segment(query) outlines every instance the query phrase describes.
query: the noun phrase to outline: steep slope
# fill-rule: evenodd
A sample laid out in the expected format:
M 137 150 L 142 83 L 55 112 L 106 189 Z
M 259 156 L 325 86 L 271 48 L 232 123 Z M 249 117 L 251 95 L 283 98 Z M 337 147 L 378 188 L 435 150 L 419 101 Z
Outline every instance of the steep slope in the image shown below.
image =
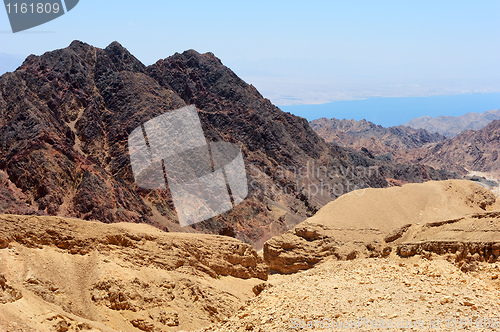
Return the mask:
M 48 217 L 0 215 L 0 331 L 161 331 L 192 330 L 226 319 L 254 295 L 252 289 L 268 278 L 268 268 L 252 247 L 232 238 L 220 236 L 163 232 L 151 226 L 126 223 L 108 225 L 101 223 L 57 217 Z
M 327 142 L 357 150 L 366 149 L 374 155 L 390 154 L 393 159 L 401 163 L 412 163 L 415 155 L 419 155 L 418 149 L 436 143 L 444 141 L 445 137 L 436 133 L 431 133 L 423 129 L 415 129 L 405 126 L 401 126 L 385 128 L 381 126 L 365 120 L 360 121 L 343 119 L 344 120 L 322 118 L 309 122 L 314 131 Z
M 492 121 L 500 119 L 500 109 L 492 110 L 481 113 L 468 113 L 462 116 L 452 117 L 454 116 L 441 116 L 435 118 L 428 116 L 416 118 L 402 125 L 418 129 L 425 129 L 430 132 L 437 132 L 447 137 L 454 137 L 467 130 L 478 130 L 482 128 Z
M 421 166 L 395 166 L 392 162 L 375 160 L 369 154 L 356 152 L 327 144 L 313 132 L 306 120 L 283 112 L 261 96 L 255 88 L 241 80 L 212 54 L 200 54 L 192 50 L 166 58 L 147 68 L 116 41 L 102 50 L 76 40 L 67 48 L 50 52 L 40 56 L 29 56 L 17 71 L 0 76 L 0 168 L 3 178 L 0 193 L 7 199 L 1 206 L 4 212 L 45 214 L 74 217 L 105 222 L 144 222 L 169 231 L 202 232 L 230 235 L 259 246 L 270 237 L 284 232 L 314 213 L 327 202 L 345 193 L 360 188 L 389 186 L 387 179 L 416 182 L 431 179 L 447 178 L 451 175 Z M 187 105 L 196 104 L 207 140 L 235 143 L 241 147 L 248 176 L 249 197 L 233 210 L 194 226 L 180 228 L 172 199 L 169 190 L 147 190 L 136 187 L 132 173 L 127 144 L 128 135 L 141 124 L 161 114 Z
M 134 189 L 127 154 L 126 138 L 128 134 L 144 120 L 161 114 L 163 110 L 184 105 L 183 101 L 172 92 L 161 87 L 144 73 L 145 67 L 118 44 L 114 43 L 103 51 L 80 42 L 74 42 L 68 48 L 47 53 L 40 57 L 30 56 L 17 71 L 3 75 L 0 79 L 0 108 L 1 112 L 0 147 L 0 166 L 7 174 L 11 182 L 27 196 L 26 201 L 37 210 L 49 214 L 57 214 L 99 220 L 104 222 L 129 221 L 154 223 L 151 218 L 153 214 Z M 123 107 L 113 107 L 115 100 L 127 101 Z
M 440 143 L 428 150 L 420 162 L 425 164 L 458 172 L 465 175 L 471 171 L 477 171 L 491 173 L 496 177 L 500 177 L 500 160 L 498 156 L 500 144 L 500 120 L 494 120 L 485 127 L 477 131 L 467 131 L 462 133 L 456 137 Z

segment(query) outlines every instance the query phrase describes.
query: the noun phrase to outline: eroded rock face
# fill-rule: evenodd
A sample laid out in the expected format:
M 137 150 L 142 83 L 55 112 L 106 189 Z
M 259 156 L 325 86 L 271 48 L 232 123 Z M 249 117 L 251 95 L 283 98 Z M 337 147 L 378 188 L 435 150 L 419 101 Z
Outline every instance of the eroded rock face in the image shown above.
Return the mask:
M 429 256 L 431 252 L 440 255 L 445 255 L 449 260 L 460 264 L 460 266 L 473 262 L 486 262 L 495 263 L 500 257 L 500 239 L 497 234 L 500 233 L 500 212 L 496 211 L 470 215 L 462 218 L 449 220 L 438 223 L 431 223 L 423 225 L 412 225 L 407 231 L 401 239 L 397 247 L 397 253 L 403 257 L 408 257 L 416 255 Z
M 43 312 L 35 320 L 22 315 L 18 307 L 3 307 L 0 313 L 0 330 L 8 328 L 2 323 L 21 322 L 31 328 L 49 330 L 56 325 L 65 326 L 69 331 L 87 323 L 90 328 L 109 328 L 117 330 L 130 330 L 134 327 L 147 331 L 157 331 L 171 328 L 185 330 L 192 330 L 226 319 L 254 295 L 253 288 L 268 279 L 269 268 L 251 246 L 235 239 L 223 236 L 197 234 L 167 233 L 147 225 L 122 223 L 108 225 L 101 223 L 59 217 L 0 215 L 0 238 L 4 244 L 0 252 L 0 303 L 12 303 L 24 296 L 27 302 L 33 305 L 24 311 L 32 313 Z
M 291 273 L 310 268 L 329 257 L 340 260 L 368 257 L 385 257 L 392 253 L 404 257 L 419 255 L 430 257 L 431 253 L 449 256 L 449 259 L 461 265 L 473 261 L 483 261 L 496 262 L 499 257 L 500 207 L 496 202 L 496 198 L 491 192 L 472 182 L 454 180 L 419 184 L 393 189 L 379 189 L 358 196 L 342 197 L 326 206 L 314 216 L 283 235 L 271 239 L 264 244 L 264 258 L 271 269 L 284 273 Z M 382 202 L 387 209 L 380 209 Z M 465 270 L 471 269 L 465 264 Z M 412 205 L 405 203 L 407 199 Z M 444 219 L 448 216 L 454 219 Z M 467 215 L 462 217 L 457 214 Z
M 86 255 L 96 250 L 111 253 L 139 266 L 154 266 L 168 270 L 191 267 L 212 277 L 223 276 L 231 276 L 245 279 L 252 278 L 267 279 L 268 269 L 262 260 L 251 246 L 235 239 L 223 236 L 199 235 L 190 235 L 179 233 L 167 233 L 159 232 L 154 235 L 146 233 L 138 233 L 115 227 L 108 227 L 94 223 L 90 224 L 80 220 L 49 217 L 27 217 L 8 215 L 4 215 L 0 217 L 1 222 L 0 235 L 5 247 L 13 242 L 32 248 L 42 248 L 46 246 L 53 246 L 66 251 L 71 254 Z
M 383 233 L 377 230 L 335 229 L 323 225 L 311 223 L 306 221 L 298 225 L 292 230 L 281 236 L 275 237 L 267 241 L 264 246 L 264 259 L 271 269 L 284 273 L 292 273 L 302 270 L 310 269 L 325 259 L 329 257 L 340 260 L 350 260 L 362 257 L 383 257 L 388 255 L 392 250 L 389 246 L 385 245 L 383 239 Z

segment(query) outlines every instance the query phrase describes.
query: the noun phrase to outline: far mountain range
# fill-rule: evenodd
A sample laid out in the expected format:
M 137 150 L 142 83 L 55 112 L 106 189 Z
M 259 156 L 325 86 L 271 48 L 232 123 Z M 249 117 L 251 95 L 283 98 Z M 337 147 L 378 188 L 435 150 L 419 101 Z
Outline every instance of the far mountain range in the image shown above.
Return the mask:
M 494 110 L 481 113 L 469 113 L 463 116 L 455 117 L 440 117 L 436 118 L 426 117 L 418 118 L 408 122 L 411 126 L 404 125 L 386 128 L 365 120 L 360 121 L 343 119 L 344 120 L 321 118 L 310 122 L 311 127 L 327 142 L 344 147 L 362 151 L 378 159 L 394 160 L 404 164 L 420 164 L 450 171 L 465 175 L 473 171 L 490 173 L 498 177 L 500 168 L 497 151 L 500 144 L 500 120 L 494 119 L 500 117 L 500 110 Z
M 480 113 L 468 113 L 462 116 L 441 116 L 433 118 L 434 117 L 427 116 L 416 118 L 403 124 L 403 125 L 417 129 L 425 129 L 430 132 L 436 132 L 448 137 L 454 137 L 466 130 L 478 130 L 484 127 L 492 121 L 500 119 L 500 109 L 495 109 Z

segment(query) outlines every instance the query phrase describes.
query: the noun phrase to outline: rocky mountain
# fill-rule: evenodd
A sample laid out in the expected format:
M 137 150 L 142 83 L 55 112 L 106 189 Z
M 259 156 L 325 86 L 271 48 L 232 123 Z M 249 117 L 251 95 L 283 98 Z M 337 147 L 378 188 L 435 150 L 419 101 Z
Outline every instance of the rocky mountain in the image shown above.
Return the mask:
M 485 127 L 477 131 L 470 130 L 462 133 L 455 137 L 439 143 L 427 151 L 420 162 L 429 165 L 454 171 L 465 175 L 471 171 L 477 171 L 491 173 L 496 177 L 500 177 L 500 159 L 498 158 L 500 143 L 500 120 L 494 120 Z
M 399 151 L 405 152 L 411 149 L 417 149 L 430 144 L 441 142 L 446 138 L 438 133 L 431 133 L 423 129 L 415 129 L 405 126 L 390 127 L 386 128 L 368 121 L 364 120 L 359 121 L 346 119 L 340 120 L 334 118 L 330 119 L 322 118 L 310 122 L 311 127 L 327 142 L 336 144 L 341 146 L 348 147 L 358 150 L 365 148 L 375 155 L 390 153 L 395 153 Z
M 478 130 L 482 128 L 492 121 L 495 120 L 500 119 L 500 109 L 492 110 L 481 113 L 468 113 L 462 116 L 440 116 L 435 118 L 427 116 L 416 118 L 402 125 L 418 129 L 425 129 L 430 132 L 437 132 L 447 137 L 454 137 L 467 130 Z
M 419 165 L 399 165 L 389 160 L 380 160 L 365 152 L 358 152 L 327 144 L 311 128 L 306 120 L 283 112 L 266 99 L 252 86 L 244 82 L 211 53 L 200 54 L 192 50 L 174 55 L 147 67 L 115 41 L 103 50 L 75 40 L 68 48 L 48 52 L 40 56 L 30 55 L 17 71 L 0 76 L 0 178 L 1 212 L 21 214 L 43 214 L 73 217 L 110 223 L 123 221 L 150 224 L 168 231 L 205 232 L 233 236 L 260 247 L 271 236 L 282 233 L 313 214 L 326 203 L 345 193 L 359 188 L 388 186 L 396 182 L 420 182 L 424 180 L 450 178 L 452 174 Z M 224 141 L 238 145 L 242 151 L 248 178 L 249 196 L 233 210 L 191 227 L 180 227 L 170 192 L 166 190 L 141 189 L 135 184 L 127 147 L 129 134 L 145 122 L 162 114 L 192 104 L 196 106 L 205 135 L 209 141 Z

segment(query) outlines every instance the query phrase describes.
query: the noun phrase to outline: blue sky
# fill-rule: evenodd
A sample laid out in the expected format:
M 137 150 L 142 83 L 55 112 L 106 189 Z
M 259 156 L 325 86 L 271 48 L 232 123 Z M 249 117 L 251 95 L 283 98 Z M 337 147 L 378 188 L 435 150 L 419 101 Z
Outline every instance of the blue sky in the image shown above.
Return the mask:
M 466 1 L 384 1 L 227 1 L 156 1 L 80 0 L 79 5 L 67 14 L 51 22 L 24 32 L 12 34 L 5 10 L 0 7 L 0 52 L 22 57 L 68 46 L 75 38 L 103 48 L 116 39 L 147 65 L 185 49 L 195 49 L 200 52 L 212 52 L 244 79 L 258 88 L 264 95 L 279 105 L 321 103 L 370 97 L 423 96 L 477 92 L 500 92 L 500 27 L 498 20 L 500 0 Z

